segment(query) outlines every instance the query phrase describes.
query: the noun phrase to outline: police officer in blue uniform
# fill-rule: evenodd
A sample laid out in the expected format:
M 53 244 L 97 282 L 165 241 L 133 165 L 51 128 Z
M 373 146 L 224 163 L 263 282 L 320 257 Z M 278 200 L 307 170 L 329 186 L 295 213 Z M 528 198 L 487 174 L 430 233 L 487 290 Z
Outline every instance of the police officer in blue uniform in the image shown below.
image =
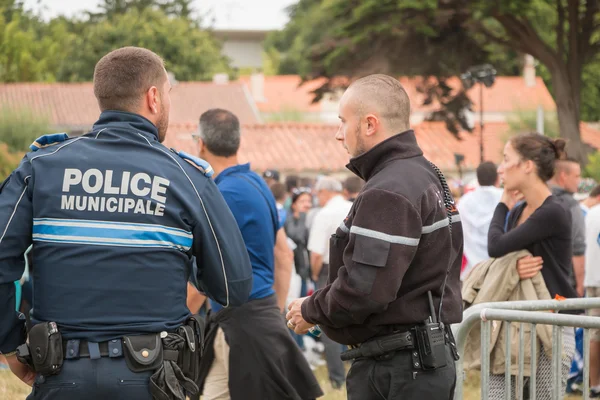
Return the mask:
M 110 52 L 97 63 L 94 74 L 94 91 L 102 114 L 90 133 L 73 139 L 61 134 L 42 137 L 32 145 L 33 149 L 0 187 L 0 352 L 6 356 L 11 370 L 26 383 L 33 386 L 32 399 L 182 399 L 198 390 L 194 382 L 201 349 L 202 322 L 192 317 L 186 306 L 186 285 L 192 270 L 192 259 L 196 260 L 199 289 L 223 306 L 239 306 L 247 301 L 252 285 L 252 272 L 247 251 L 235 220 L 213 181 L 210 166 L 201 160 L 162 146 L 168 125 L 170 84 L 161 58 L 147 49 L 127 47 Z M 27 346 L 24 317 L 16 312 L 14 281 L 21 277 L 24 267 L 24 253 L 33 242 L 34 298 Z

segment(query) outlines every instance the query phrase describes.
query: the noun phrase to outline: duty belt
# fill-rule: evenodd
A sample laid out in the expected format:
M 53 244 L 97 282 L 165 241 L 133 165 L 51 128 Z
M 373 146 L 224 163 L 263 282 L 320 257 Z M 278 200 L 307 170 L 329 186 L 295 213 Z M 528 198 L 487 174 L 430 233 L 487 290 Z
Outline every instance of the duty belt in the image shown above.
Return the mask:
M 64 358 L 67 360 L 71 359 L 88 358 L 95 359 L 103 357 L 107 357 L 114 358 L 123 357 L 123 339 L 116 339 L 108 341 L 96 343 L 77 339 L 63 341 L 63 348 Z M 177 362 L 179 354 L 179 351 L 173 350 L 163 349 L 163 360 L 173 361 Z
M 341 358 L 343 361 L 347 361 L 358 358 L 374 358 L 386 355 L 386 354 L 397 351 L 415 348 L 415 343 L 413 335 L 410 331 L 405 332 L 396 333 L 372 339 L 359 345 L 351 346 L 349 350 L 342 353 Z

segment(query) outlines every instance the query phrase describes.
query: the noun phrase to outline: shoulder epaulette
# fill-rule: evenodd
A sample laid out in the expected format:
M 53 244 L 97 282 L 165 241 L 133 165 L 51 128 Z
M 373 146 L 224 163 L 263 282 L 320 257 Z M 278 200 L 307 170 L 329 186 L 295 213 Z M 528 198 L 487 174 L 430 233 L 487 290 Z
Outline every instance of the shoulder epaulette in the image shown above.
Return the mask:
M 51 134 L 44 135 L 35 140 L 30 146 L 31 151 L 36 151 L 42 148 L 54 145 L 63 142 L 69 138 L 66 133 L 57 133 Z
M 172 148 L 171 147 L 171 151 L 178 155 L 178 156 L 191 163 L 203 172 L 205 176 L 211 178 L 214 173 L 212 166 L 206 161 L 198 157 L 193 156 L 183 151 L 178 151 Z

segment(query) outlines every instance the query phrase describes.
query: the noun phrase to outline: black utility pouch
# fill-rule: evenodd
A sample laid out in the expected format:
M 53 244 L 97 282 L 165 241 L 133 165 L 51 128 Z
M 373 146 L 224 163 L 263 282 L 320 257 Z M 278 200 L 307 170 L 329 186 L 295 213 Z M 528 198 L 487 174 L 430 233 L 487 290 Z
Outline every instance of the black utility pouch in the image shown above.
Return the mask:
M 421 361 L 422 369 L 427 370 L 433 370 L 445 367 L 447 363 L 446 354 L 446 348 L 445 331 L 443 325 L 438 323 L 427 323 L 415 327 L 415 335 L 419 354 Z
M 129 336 L 123 336 L 124 358 L 129 369 L 133 372 L 155 371 L 163 364 L 163 348 L 160 334 L 147 334 L 149 335 Z
M 197 315 L 193 315 L 186 321 L 185 325 L 181 326 L 178 333 L 185 339 L 185 343 L 184 347 L 180 353 L 178 363 L 182 370 L 185 376 L 196 382 L 198 381 L 200 373 L 200 364 L 202 356 L 202 348 L 205 322 L 203 318 Z
M 36 372 L 42 375 L 55 375 L 59 373 L 63 364 L 63 354 L 62 337 L 55 322 L 46 322 L 35 325 L 29 332 L 29 345 L 30 355 Z

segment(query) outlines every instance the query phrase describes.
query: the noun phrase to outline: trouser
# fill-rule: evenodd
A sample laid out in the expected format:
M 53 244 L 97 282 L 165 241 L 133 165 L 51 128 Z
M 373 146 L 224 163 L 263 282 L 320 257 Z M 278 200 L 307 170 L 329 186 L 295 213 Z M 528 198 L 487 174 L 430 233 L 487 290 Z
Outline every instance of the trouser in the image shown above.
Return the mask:
M 333 341 L 324 334 L 322 334 L 321 339 L 325 349 L 325 358 L 327 364 L 329 379 L 341 385 L 344 381 L 346 376 L 345 368 L 341 359 L 342 347 L 339 343 Z M 317 285 L 317 289 L 320 289 L 326 286 L 327 283 L 329 264 L 324 264 L 320 273 Z
M 64 361 L 60 374 L 52 376 L 44 376 L 38 375 L 32 388 L 32 392 L 26 400 L 147 400 L 152 400 L 149 388 L 149 379 L 153 372 L 149 371 L 138 373 L 130 371 L 123 357 L 117 358 L 103 357 L 99 359 L 82 358 Z
M 203 399 L 208 400 L 226 400 L 230 399 L 229 382 L 229 357 L 230 349 L 225 337 L 222 329 L 218 328 L 213 344 L 214 352 L 214 360 L 206 377 L 203 395 Z
M 396 352 L 390 360 L 376 360 L 372 358 L 361 358 L 354 360 L 347 378 L 347 400 L 386 400 L 407 399 L 452 400 L 456 381 L 455 362 L 448 345 L 446 355 L 447 363 L 445 367 L 430 371 L 426 371 L 413 366 L 411 350 L 403 350 Z

